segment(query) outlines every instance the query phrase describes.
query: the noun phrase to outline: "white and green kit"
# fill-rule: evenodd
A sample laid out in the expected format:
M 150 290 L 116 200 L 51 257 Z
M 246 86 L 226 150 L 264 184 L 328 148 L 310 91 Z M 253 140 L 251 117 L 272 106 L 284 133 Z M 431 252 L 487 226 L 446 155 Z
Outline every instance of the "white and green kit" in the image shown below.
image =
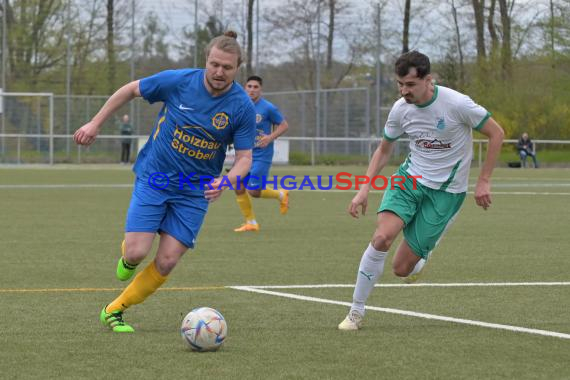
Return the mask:
M 384 138 L 393 142 L 405 133 L 410 139 L 410 153 L 395 175 L 408 176 L 418 176 L 415 191 L 411 179 L 407 179 L 403 189 L 396 187 L 387 189 L 378 211 L 392 211 L 405 222 L 404 235 L 407 242 L 417 255 L 425 258 L 435 246 L 461 207 L 467 190 L 469 173 L 473 153 L 472 130 L 482 128 L 490 116 L 489 112 L 465 95 L 446 87 L 435 86 L 433 98 L 428 102 L 421 105 L 409 104 L 402 98 L 395 103 L 388 117 L 384 130 Z

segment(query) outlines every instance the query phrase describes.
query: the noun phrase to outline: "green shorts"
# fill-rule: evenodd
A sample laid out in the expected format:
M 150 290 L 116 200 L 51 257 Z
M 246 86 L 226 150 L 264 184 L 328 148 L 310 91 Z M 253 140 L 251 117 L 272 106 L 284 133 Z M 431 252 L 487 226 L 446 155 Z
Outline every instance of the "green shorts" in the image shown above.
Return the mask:
M 404 238 L 415 254 L 425 259 L 438 243 L 448 227 L 451 225 L 465 198 L 466 193 L 451 193 L 426 187 L 416 181 L 416 190 L 413 189 L 413 182 L 405 170 L 400 167 L 394 176 L 402 176 L 406 178 L 402 190 L 397 184 L 392 190 L 391 185 L 387 187 L 378 211 L 391 211 L 400 217 L 404 223 Z

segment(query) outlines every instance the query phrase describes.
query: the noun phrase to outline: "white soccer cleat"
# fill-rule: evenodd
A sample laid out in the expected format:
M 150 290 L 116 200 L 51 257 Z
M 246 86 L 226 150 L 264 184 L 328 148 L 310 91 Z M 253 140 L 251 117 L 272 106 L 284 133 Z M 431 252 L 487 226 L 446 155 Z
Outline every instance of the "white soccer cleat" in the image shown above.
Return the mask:
M 359 330 L 362 326 L 363 317 L 360 313 L 355 310 L 351 310 L 344 320 L 338 325 L 338 329 L 340 330 L 349 331 Z

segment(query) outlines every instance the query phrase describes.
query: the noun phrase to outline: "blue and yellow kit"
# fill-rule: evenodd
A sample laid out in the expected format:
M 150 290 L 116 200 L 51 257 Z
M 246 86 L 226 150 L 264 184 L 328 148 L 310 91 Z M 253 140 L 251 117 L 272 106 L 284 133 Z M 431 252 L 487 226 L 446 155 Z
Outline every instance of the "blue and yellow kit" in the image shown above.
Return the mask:
M 218 96 L 212 96 L 207 90 L 204 83 L 205 69 L 182 69 L 165 71 L 140 80 L 139 88 L 142 97 L 150 103 L 163 102 L 163 106 L 158 115 L 156 124 L 147 142 L 138 157 L 133 170 L 136 175 L 135 187 L 127 216 L 126 232 L 167 232 L 188 247 L 192 248 L 208 207 L 208 202 L 199 186 L 201 177 L 219 177 L 223 166 L 227 144 L 234 144 L 235 150 L 248 150 L 254 147 L 256 114 L 253 103 L 240 85 L 234 82 L 227 92 Z M 150 185 L 158 172 L 167 186 L 159 189 Z M 186 181 L 198 186 L 183 186 Z

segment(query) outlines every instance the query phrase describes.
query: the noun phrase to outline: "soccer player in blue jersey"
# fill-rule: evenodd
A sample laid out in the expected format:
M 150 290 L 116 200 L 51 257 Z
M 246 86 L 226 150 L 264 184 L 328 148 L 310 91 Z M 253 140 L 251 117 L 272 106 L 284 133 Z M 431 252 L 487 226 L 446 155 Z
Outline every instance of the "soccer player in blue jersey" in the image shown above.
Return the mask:
M 280 214 L 286 214 L 289 206 L 289 197 L 288 190 L 277 190 L 265 188 L 263 178 L 267 178 L 272 164 L 274 149 L 274 141 L 288 130 L 288 124 L 277 107 L 262 97 L 262 87 L 263 81 L 261 77 L 255 75 L 249 77 L 244 88 L 255 105 L 256 115 L 256 143 L 253 152 L 253 163 L 249 174 L 239 188 L 236 188 L 237 202 L 246 222 L 233 231 L 238 232 L 259 231 L 260 227 L 256 220 L 250 196 L 257 198 L 275 199 L 280 202 Z
M 133 328 L 123 321 L 123 312 L 130 306 L 141 303 L 161 286 L 188 248 L 193 248 L 210 202 L 219 198 L 225 186 L 235 186 L 238 176 L 243 178 L 250 170 L 255 134 L 255 109 L 246 92 L 234 79 L 242 60 L 242 54 L 234 31 L 212 39 L 206 49 L 206 69 L 169 70 L 125 85 L 113 94 L 93 119 L 75 132 L 74 139 L 77 144 L 89 145 L 94 142 L 104 122 L 119 108 L 135 97 L 142 97 L 150 103 L 163 102 L 156 124 L 134 167 L 136 178 L 127 217 L 122 252 L 117 268 L 117 277 L 124 281 L 132 278 L 138 264 L 149 254 L 156 234 L 161 235 L 155 259 L 133 279 L 121 294 L 100 312 L 100 321 L 115 332 L 134 332 Z M 231 142 L 237 150 L 235 164 L 225 177 L 220 177 L 227 146 Z M 204 177 L 215 179 L 206 186 Z

